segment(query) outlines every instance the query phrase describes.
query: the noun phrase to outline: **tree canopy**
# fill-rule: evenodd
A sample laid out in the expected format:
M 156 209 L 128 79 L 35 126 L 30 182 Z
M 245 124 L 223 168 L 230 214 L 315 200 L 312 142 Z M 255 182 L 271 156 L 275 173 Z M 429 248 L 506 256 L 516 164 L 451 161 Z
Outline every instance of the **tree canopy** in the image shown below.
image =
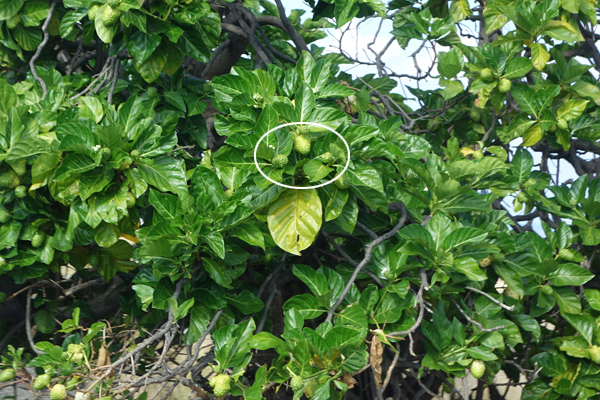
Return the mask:
M 600 286 L 595 276 L 600 264 L 595 256 L 600 242 L 599 52 L 596 46 L 599 4 L 592 0 L 305 0 L 312 11 L 286 9 L 280 0 L 0 0 L 0 259 L 2 382 L 22 385 L 60 400 L 71 394 L 78 400 L 145 397 L 148 384 L 158 384 L 165 399 L 178 387 L 190 388 L 190 398 L 297 399 L 432 399 L 446 393 L 453 398 L 504 399 L 511 388 L 518 388 L 523 399 L 600 399 Z M 342 47 L 335 53 L 314 44 L 332 29 L 345 34 L 371 20 L 379 27 L 364 51 L 354 55 Z M 343 71 L 346 64 L 371 66 L 374 72 L 360 77 Z M 493 379 L 501 372 L 508 378 L 502 382 Z

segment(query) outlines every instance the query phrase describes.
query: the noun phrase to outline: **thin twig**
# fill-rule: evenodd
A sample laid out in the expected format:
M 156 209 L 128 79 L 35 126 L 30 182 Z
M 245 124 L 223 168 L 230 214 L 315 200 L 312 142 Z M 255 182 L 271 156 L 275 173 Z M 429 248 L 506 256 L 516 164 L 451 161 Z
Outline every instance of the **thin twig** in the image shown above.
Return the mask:
M 490 300 L 494 303 L 505 309 L 509 311 L 513 311 L 515 307 L 514 305 L 512 306 L 508 306 L 499 301 L 487 293 L 475 288 L 468 286 L 464 287 L 469 290 L 480 294 L 484 296 Z
M 42 26 L 43 39 L 36 49 L 36 51 L 30 60 L 29 65 L 33 76 L 35 80 L 39 82 L 42 88 L 42 95 L 41 99 L 44 100 L 48 92 L 46 84 L 43 79 L 40 78 L 35 69 L 35 62 L 39 57 L 49 39 L 48 27 L 52 17 L 54 9 L 56 5 L 56 0 L 53 0 L 49 8 L 47 17 Z
M 414 325 L 410 328 L 404 331 L 395 332 L 385 335 L 389 337 L 408 335 L 412 334 L 421 324 L 423 320 L 424 314 L 425 309 L 423 291 L 429 289 L 429 283 L 428 285 L 427 275 L 424 269 L 420 268 L 421 285 L 417 294 L 417 302 L 419 306 L 419 313 Z
M 27 338 L 31 348 L 35 353 L 39 355 L 44 354 L 44 352 L 36 348 L 34 343 L 33 338 L 31 327 L 31 301 L 32 289 L 29 289 L 27 294 L 26 311 L 25 324 L 26 322 L 26 330 Z
M 491 328 L 484 328 L 482 324 L 476 321 L 467 315 L 465 312 L 454 299 L 451 299 L 452 303 L 456 306 L 460 313 L 471 323 L 477 326 L 481 331 L 486 332 L 492 332 L 497 331 L 502 329 L 506 326 L 505 325 L 501 325 Z
M 408 214 L 405 206 L 402 206 L 402 216 L 396 226 L 391 230 L 383 235 L 380 236 L 365 246 L 365 255 L 363 259 L 356 267 L 352 275 L 342 293 L 334 305 L 329 309 L 326 321 L 331 322 L 334 314 L 337 308 L 343 301 L 350 290 L 362 268 L 370 262 L 373 249 L 396 234 L 405 224 Z

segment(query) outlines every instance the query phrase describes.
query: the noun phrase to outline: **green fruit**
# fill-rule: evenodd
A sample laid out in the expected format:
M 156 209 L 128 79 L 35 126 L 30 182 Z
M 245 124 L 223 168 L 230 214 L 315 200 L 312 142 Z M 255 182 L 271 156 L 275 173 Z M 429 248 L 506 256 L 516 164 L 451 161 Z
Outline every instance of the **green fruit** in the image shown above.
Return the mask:
M 559 118 L 557 124 L 558 128 L 562 129 L 563 130 L 567 130 L 569 129 L 568 122 L 563 118 Z
M 557 125 L 555 124 L 549 127 L 551 128 L 548 128 L 548 131 L 552 133 L 555 132 L 556 132 L 557 128 Z
M 502 78 L 499 83 L 498 88 L 501 93 L 506 93 L 510 91 L 512 86 L 512 84 L 510 80 L 506 78 Z
M 3 224 L 7 223 L 11 218 L 11 214 L 8 211 L 4 210 L 0 210 L 0 223 Z
M 50 393 L 50 400 L 62 400 L 66 399 L 67 395 L 66 387 L 62 384 L 56 384 L 51 388 Z
M 127 208 L 131 208 L 135 206 L 136 202 L 136 198 L 134 194 L 133 193 L 128 191 L 127 194 L 127 200 L 126 202 Z
M 0 382 L 7 382 L 15 378 L 16 374 L 15 370 L 12 368 L 7 368 L 0 373 Z
M 540 289 L 541 293 L 547 296 L 551 296 L 553 294 L 553 290 L 552 290 L 551 286 L 547 285 L 542 285 Z
M 140 157 L 140 152 L 137 150 L 132 150 L 130 153 L 131 158 L 135 160 L 136 159 Z
M 277 169 L 284 168 L 288 163 L 289 162 L 288 157 L 282 154 L 277 154 L 272 160 L 272 166 Z
M 469 116 L 471 120 L 475 122 L 479 122 L 481 119 L 481 115 L 478 110 L 477 110 L 473 108 L 469 111 Z
M 484 156 L 482 151 L 481 150 L 477 150 L 472 153 L 473 160 L 474 159 L 478 160 L 483 158 Z
M 102 17 L 102 24 L 105 26 L 109 27 L 115 25 L 119 20 L 122 13 L 120 10 L 113 8 L 109 5 L 108 4 L 104 11 Z
M 158 95 L 158 89 L 155 87 L 152 86 L 147 88 L 146 92 L 149 98 L 156 98 Z
M 111 150 L 107 148 L 101 148 L 100 150 L 101 158 L 101 162 L 105 163 L 111 160 L 112 156 Z
M 24 199 L 27 195 L 27 188 L 24 186 L 17 186 L 15 189 L 15 196 L 22 199 L 23 197 Z
M 25 174 L 26 172 L 26 160 L 22 159 L 23 160 L 20 160 L 11 165 L 12 168 L 18 176 L 21 176 Z
M 521 203 L 525 203 L 528 201 L 528 197 L 522 190 L 521 193 L 520 191 L 516 197 L 516 200 Z
M 492 261 L 491 255 L 479 261 L 479 266 L 484 268 L 490 265 Z
M 309 125 L 303 124 L 298 126 L 298 130 L 297 131 L 300 136 L 310 133 L 310 129 Z
M 82 353 L 84 348 L 84 345 L 72 343 L 68 345 L 67 352 L 70 355 L 72 355 L 76 353 Z
M 325 152 L 327 153 L 323 153 L 320 157 L 321 161 L 326 164 L 330 164 L 334 162 L 335 161 L 335 157 L 329 152 Z
M 113 8 L 118 8 L 121 2 L 120 0 L 108 0 L 107 3 L 107 5 Z
M 594 345 L 589 348 L 590 359 L 595 363 L 598 364 L 600 364 L 600 346 Z
M 295 375 L 291 378 L 290 382 L 290 386 L 294 392 L 297 392 L 302 390 L 304 386 L 304 383 L 302 377 Z
M 83 361 L 84 357 L 84 353 L 82 352 L 78 353 L 74 353 L 71 357 L 71 361 L 74 363 L 78 363 L 77 364 Z M 73 389 L 68 389 L 71 390 Z
M 42 390 L 46 388 L 50 383 L 51 378 L 49 374 L 44 374 L 37 376 L 33 384 L 33 389 L 38 390 Z
M 346 174 L 342 174 L 339 178 L 334 181 L 335 186 L 339 189 L 340 189 L 344 190 L 349 188 L 350 186 L 350 181 Z
M 37 248 L 39 248 L 43 243 L 45 239 L 45 235 L 46 236 L 44 232 L 39 232 L 38 230 L 33 236 L 31 240 L 31 243 L 32 247 Z
M 560 249 L 558 252 L 558 258 L 562 259 L 569 262 L 575 262 L 577 258 L 577 256 L 572 250 L 565 248 L 564 249 Z
M 230 198 L 234 195 L 234 191 L 233 189 L 229 189 L 225 191 L 224 194 L 226 198 Z
M 311 148 L 311 143 L 309 139 L 302 135 L 294 137 L 294 150 L 295 150 L 299 153 L 305 155 L 309 153 Z
M 19 177 L 14 171 L 10 170 L 10 171 L 5 172 L 0 175 L 0 187 L 4 187 L 13 188 L 19 185 L 20 181 Z
M 477 379 L 481 378 L 484 374 L 486 367 L 484 362 L 480 360 L 474 360 L 471 365 L 470 369 L 472 376 L 476 379 Z
M 13 29 L 17 27 L 21 20 L 20 16 L 18 14 L 13 16 L 6 21 L 7 28 L 9 29 Z
M 481 79 L 487 82 L 489 82 L 493 80 L 493 73 L 491 69 L 489 68 L 484 68 L 480 73 Z
M 230 384 L 231 380 L 231 376 L 224 374 L 220 374 L 210 380 L 214 383 L 213 392 L 216 397 L 220 397 L 224 396 L 228 393 L 231 388 Z
M 91 21 L 95 20 L 96 17 L 100 6 L 96 4 L 95 4 L 91 6 L 88 11 L 88 17 L 90 20 Z

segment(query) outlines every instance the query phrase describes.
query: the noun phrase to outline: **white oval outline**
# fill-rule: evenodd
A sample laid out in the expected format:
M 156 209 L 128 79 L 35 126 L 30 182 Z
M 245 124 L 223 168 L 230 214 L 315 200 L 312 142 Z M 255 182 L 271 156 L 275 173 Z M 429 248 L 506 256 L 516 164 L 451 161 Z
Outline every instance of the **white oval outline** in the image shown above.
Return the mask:
M 343 175 L 346 170 L 348 169 L 350 161 L 350 149 L 347 141 L 335 130 L 322 124 L 311 122 L 293 122 L 289 123 L 283 124 L 271 129 L 261 136 L 254 149 L 254 162 L 260 174 L 269 181 L 279 186 L 290 189 L 305 190 L 310 189 L 314 189 L 325 186 L 332 183 Z M 271 133 L 278 129 L 293 125 L 313 125 L 330 131 L 337 135 L 344 143 L 347 149 L 348 155 L 346 164 L 341 172 L 331 180 L 321 184 L 312 186 L 304 187 L 286 185 L 273 180 L 262 171 L 257 161 L 257 155 L 258 147 L 263 139 Z

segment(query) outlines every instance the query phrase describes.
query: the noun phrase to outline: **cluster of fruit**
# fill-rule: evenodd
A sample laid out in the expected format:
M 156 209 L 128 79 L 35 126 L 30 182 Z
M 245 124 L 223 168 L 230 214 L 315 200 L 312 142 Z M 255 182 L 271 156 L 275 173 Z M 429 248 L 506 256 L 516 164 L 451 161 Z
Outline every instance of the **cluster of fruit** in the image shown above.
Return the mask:
M 501 78 L 498 83 L 498 90 L 502 93 L 506 93 L 510 91 L 512 87 L 512 84 L 510 80 L 506 78 Z M 481 79 L 486 82 L 493 82 L 496 78 L 490 68 L 484 68 L 480 73 Z
M 26 160 L 23 159 L 16 162 L 11 165 L 11 169 L 7 171 L 0 174 L 0 189 L 5 188 L 11 189 L 14 188 L 15 192 L 15 196 L 19 198 L 24 198 L 27 194 L 27 189 L 22 183 L 22 178 L 26 172 Z
M 310 138 L 307 135 L 310 129 L 305 125 L 301 125 L 293 136 L 293 149 L 301 155 L 308 155 L 310 152 L 312 147 Z M 283 154 L 277 154 L 272 158 L 271 163 L 272 167 L 276 169 L 281 169 L 288 165 L 289 161 L 288 157 Z M 326 152 L 315 158 L 327 166 L 333 164 L 336 160 L 334 156 L 331 152 Z M 344 174 L 333 183 L 340 189 L 347 189 L 351 186 L 348 177 Z

